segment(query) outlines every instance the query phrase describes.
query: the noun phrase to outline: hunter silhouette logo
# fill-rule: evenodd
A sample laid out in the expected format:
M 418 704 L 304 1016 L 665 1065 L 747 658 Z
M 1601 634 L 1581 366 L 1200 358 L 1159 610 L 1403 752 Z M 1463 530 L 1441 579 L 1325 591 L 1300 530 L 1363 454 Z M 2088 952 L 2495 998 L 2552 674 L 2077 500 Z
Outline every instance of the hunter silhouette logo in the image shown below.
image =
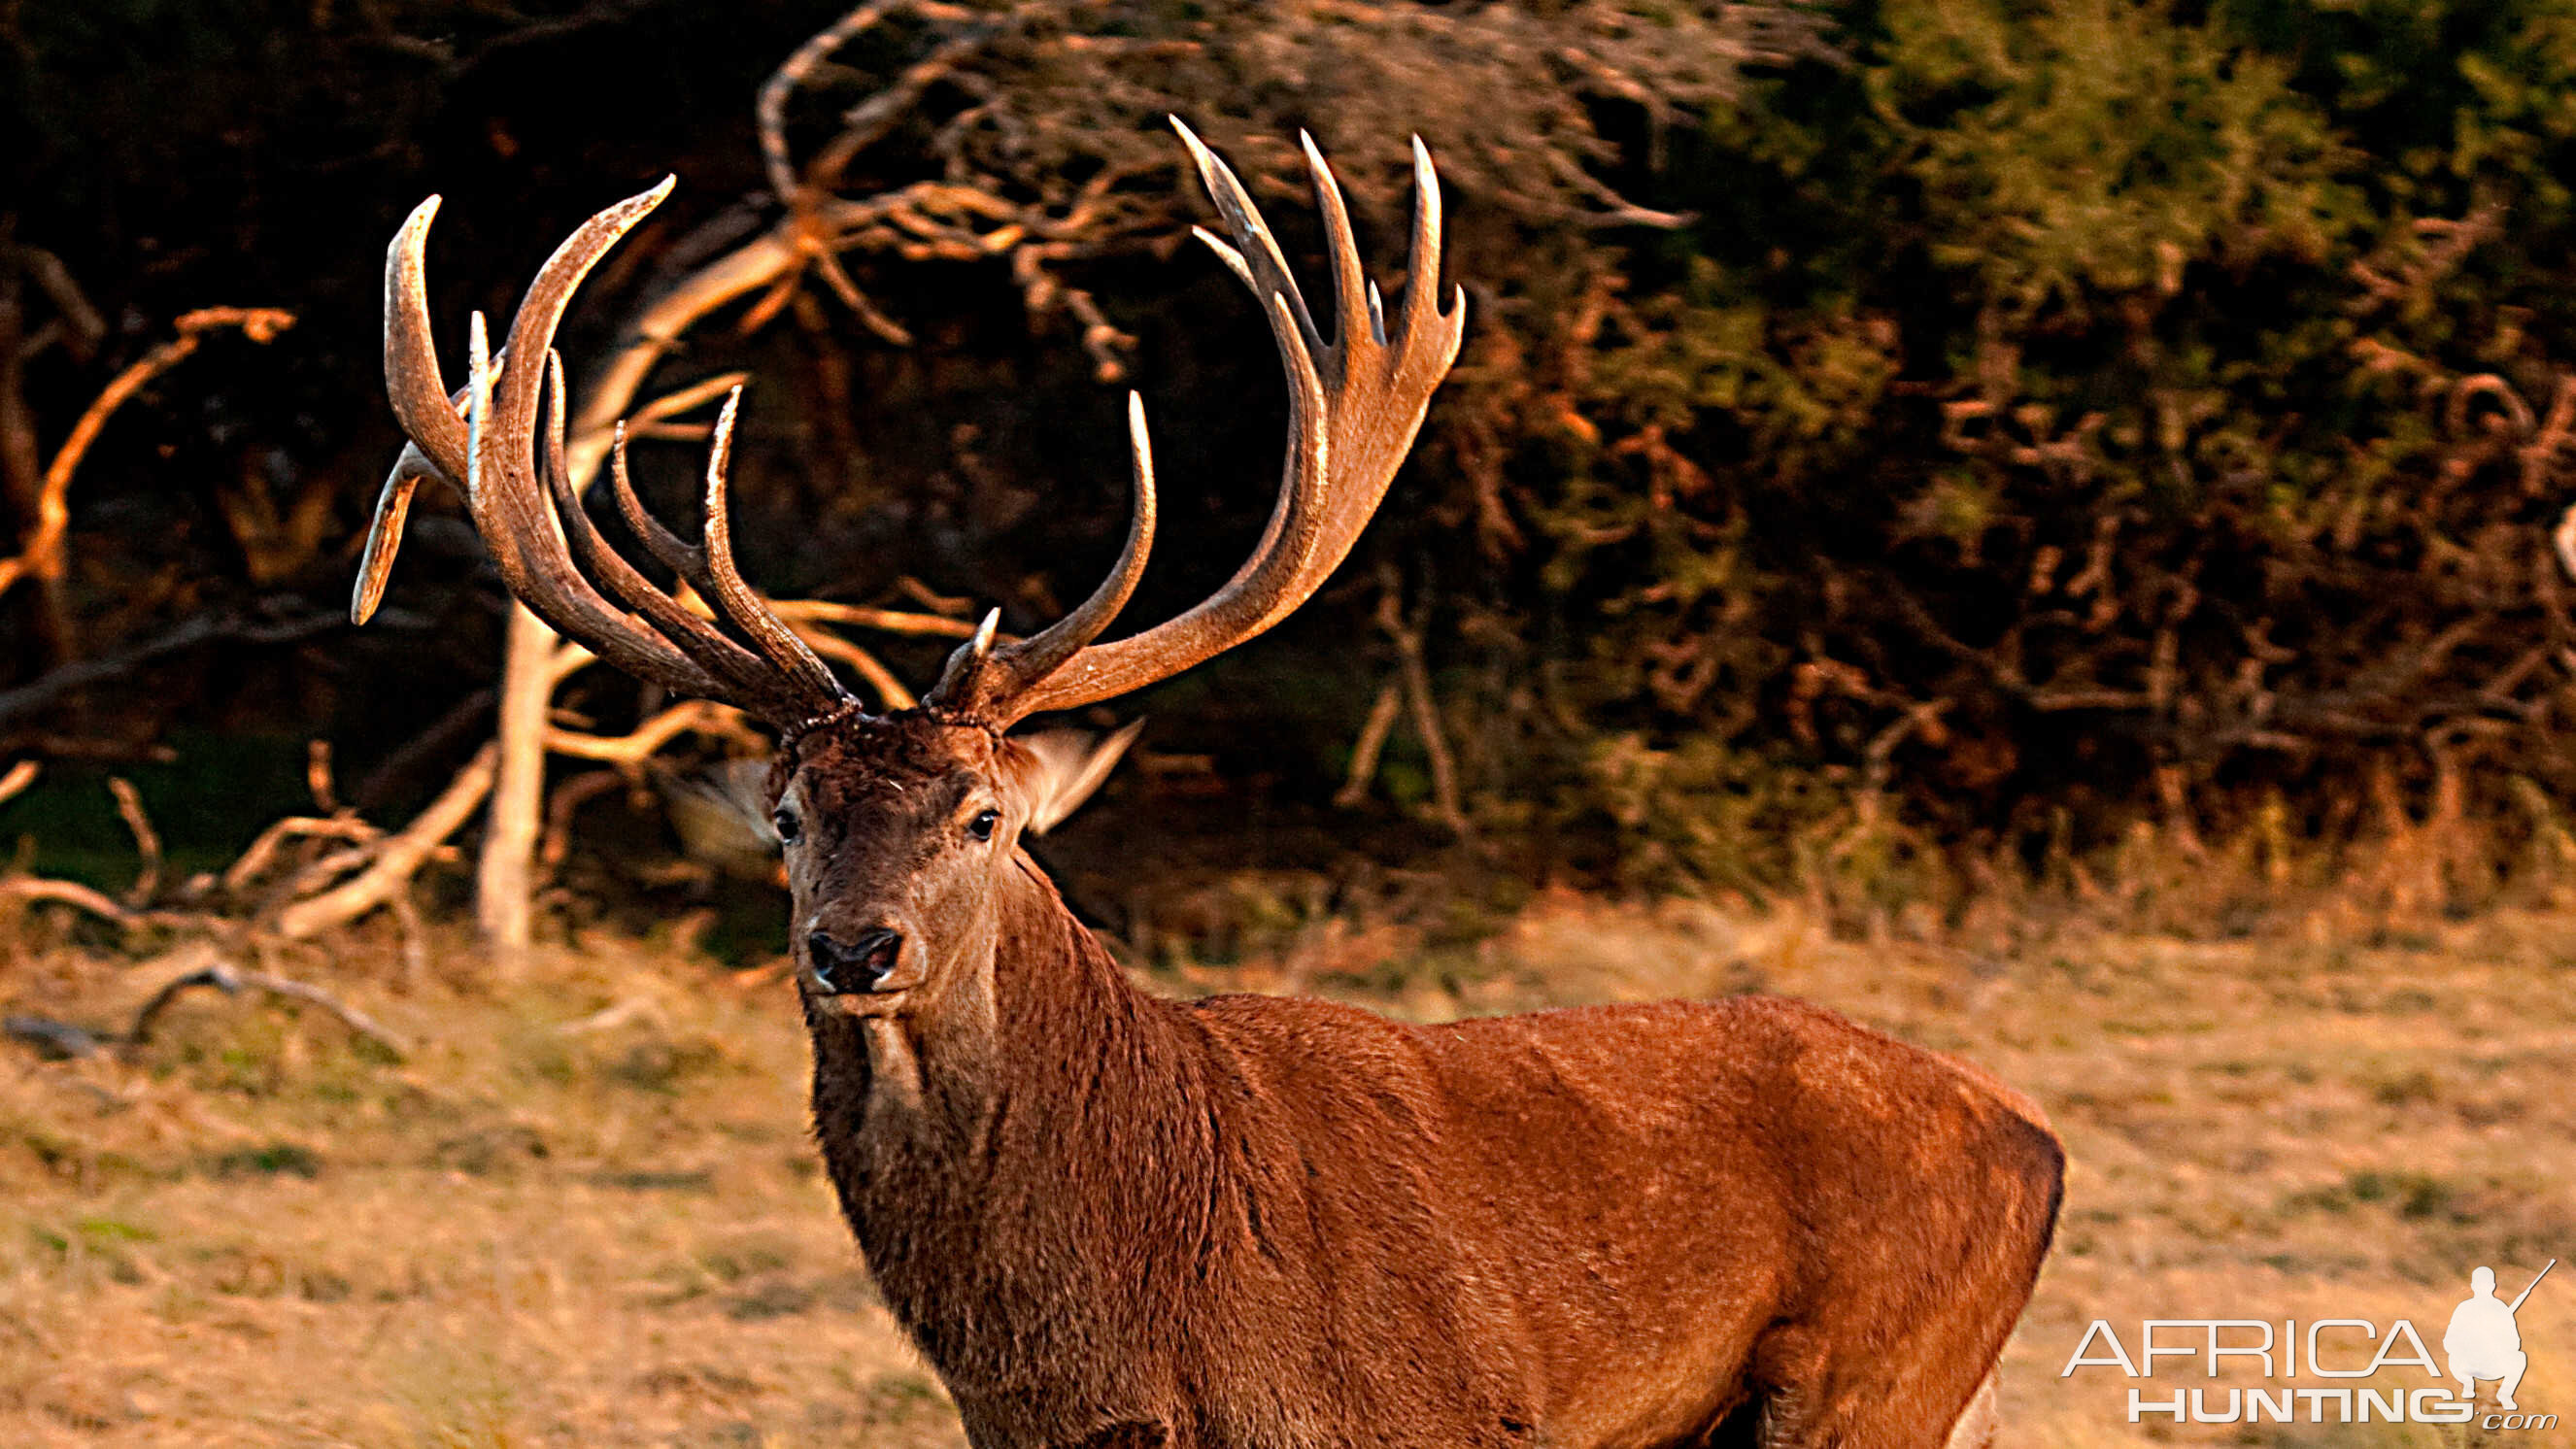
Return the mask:
M 2128 1423 L 2160 1418 L 2176 1423 L 2375 1423 L 2469 1424 L 2488 1430 L 2555 1429 L 2558 1415 L 2523 1411 L 2515 1398 L 2529 1364 L 2516 1314 L 2558 1263 L 2554 1257 L 2509 1301 L 2497 1297 L 2495 1270 L 2481 1265 L 2470 1276 L 2470 1295 L 2454 1309 L 2440 1341 L 2440 1362 L 2413 1322 L 2400 1318 L 2385 1326 L 2364 1318 L 2264 1319 L 2147 1319 L 2127 1342 L 2107 1319 L 2090 1322 L 2059 1376 L 2064 1379 L 2087 1367 L 2116 1368 L 2131 1379 L 2156 1379 L 2164 1359 L 2180 1359 L 2214 1379 L 2231 1360 L 2240 1373 L 2258 1366 L 2262 1387 L 2127 1390 Z M 2409 1387 L 2380 1376 L 2412 1369 L 2432 1383 Z M 2480 1385 L 2494 1384 L 2493 1408 L 2479 1412 Z M 2313 1385 L 2281 1382 L 2301 1379 L 2324 1380 Z
M 2556 1264 L 2554 1257 L 2509 1305 L 2494 1296 L 2495 1275 L 2491 1267 L 2479 1266 L 2471 1276 L 2472 1295 L 2454 1310 L 2443 1344 L 2451 1375 L 2461 1386 L 2459 1398 L 2474 1401 L 2477 1380 L 2498 1380 L 2497 1407 L 2508 1412 L 2518 1408 L 2513 1395 L 2529 1363 L 2522 1349 L 2516 1315 L 2523 1303 Z

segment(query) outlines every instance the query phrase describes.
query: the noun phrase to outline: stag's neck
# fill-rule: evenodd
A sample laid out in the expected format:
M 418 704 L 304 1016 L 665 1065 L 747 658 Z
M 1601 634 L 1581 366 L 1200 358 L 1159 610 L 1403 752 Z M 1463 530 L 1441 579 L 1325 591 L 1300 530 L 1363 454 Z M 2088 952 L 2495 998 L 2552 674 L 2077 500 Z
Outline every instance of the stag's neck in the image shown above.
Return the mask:
M 1203 1088 L 1203 1048 L 1178 1009 L 1136 990 L 1034 866 L 1024 864 L 998 902 L 989 999 L 958 1003 L 932 1018 L 816 1021 L 815 1121 L 828 1168 L 881 1293 L 953 1384 L 1007 1369 L 959 1332 L 1006 1333 L 1021 1351 L 1007 1356 L 1026 1363 L 1029 1332 L 1081 1332 L 1080 1320 L 1141 1299 L 1134 1276 L 1157 1271 L 1138 1254 L 1149 1243 L 1158 1259 L 1202 1236 L 1216 1154 Z
M 997 1135 L 1017 1139 L 1014 1119 L 1057 1118 L 1057 1126 L 1084 1130 L 1047 1139 L 1071 1147 L 1085 1135 L 1130 1123 L 1145 1104 L 1166 1094 L 1185 1033 L 1168 1004 L 1137 990 L 1034 864 L 1023 855 L 996 898 L 989 936 L 965 948 L 991 957 L 990 973 L 953 969 L 959 978 L 982 977 L 990 989 L 961 989 L 931 1009 L 895 1018 L 816 1022 L 818 1130 L 828 1138 L 843 1131 L 883 1148 L 943 1156 L 992 1156 Z

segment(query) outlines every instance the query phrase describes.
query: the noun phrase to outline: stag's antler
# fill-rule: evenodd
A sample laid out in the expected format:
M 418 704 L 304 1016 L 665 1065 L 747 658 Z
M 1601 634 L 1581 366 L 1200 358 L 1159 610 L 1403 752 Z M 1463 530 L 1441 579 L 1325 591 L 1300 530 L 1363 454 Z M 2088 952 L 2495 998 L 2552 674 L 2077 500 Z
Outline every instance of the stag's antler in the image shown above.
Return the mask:
M 386 281 L 386 368 L 389 397 L 410 440 L 380 494 L 352 606 L 352 619 L 363 624 L 381 598 L 413 492 L 422 477 L 439 477 L 459 490 L 509 590 L 550 625 L 623 671 L 681 694 L 718 700 L 785 727 L 843 707 L 848 698 L 830 672 L 742 580 L 731 559 L 726 500 L 726 469 L 740 389 L 728 401 L 716 430 L 707 473 L 705 544 L 687 546 L 644 517 L 626 480 L 622 429 L 614 468 L 621 505 L 647 544 L 752 644 L 748 649 L 641 576 L 597 536 L 568 476 L 563 368 L 550 343 L 575 288 L 600 257 L 669 195 L 669 179 L 594 216 L 559 247 L 528 288 L 500 357 L 490 356 L 482 314 L 471 320 L 468 386 L 452 396 L 444 385 L 430 333 L 423 260 L 427 233 L 440 201 L 432 196 L 412 213 L 389 250 Z M 634 615 L 610 605 L 576 567 L 576 555 Z M 542 440 L 538 428 L 541 399 L 547 412 Z
M 1002 727 L 1035 712 L 1077 707 L 1148 686 L 1266 631 L 1304 602 L 1342 560 L 1379 504 L 1461 344 L 1466 315 L 1463 287 L 1446 314 L 1438 306 L 1441 218 L 1437 178 L 1426 148 L 1414 139 L 1415 215 L 1402 310 L 1391 338 L 1379 291 L 1365 279 L 1341 189 L 1311 139 L 1300 136 L 1328 234 L 1335 300 L 1335 339 L 1325 343 L 1267 225 L 1231 170 L 1175 117 L 1174 124 L 1236 241 L 1193 229 L 1262 302 L 1291 387 L 1290 438 L 1279 498 L 1259 545 L 1225 587 L 1186 613 L 1128 639 L 1092 645 L 1132 591 L 1150 544 L 1153 498 L 1150 452 L 1140 403 L 1131 395 L 1130 418 L 1138 508 L 1125 551 L 1109 576 L 1082 607 L 1031 639 L 995 650 L 984 637 L 959 649 L 924 705 Z
M 480 313 L 470 331 L 471 378 L 460 393 L 447 392 L 430 337 L 422 256 L 437 197 L 414 211 L 388 252 L 385 361 L 392 405 L 411 440 L 382 489 L 351 611 L 363 623 L 380 599 L 418 480 L 438 476 L 458 488 L 510 591 L 552 626 L 626 672 L 684 695 L 720 700 L 787 729 L 848 707 L 850 699 L 818 658 L 743 580 L 731 559 L 725 477 L 740 389 L 728 400 L 715 431 L 707 474 L 704 544 L 685 544 L 645 513 L 627 478 L 622 427 L 611 467 L 618 505 L 644 545 L 710 603 L 748 647 L 645 579 L 596 533 L 568 476 L 563 368 L 550 343 L 575 287 L 601 256 L 669 194 L 670 182 L 598 213 L 556 251 L 529 286 L 500 357 L 491 357 Z M 1154 478 L 1141 400 L 1129 398 L 1135 508 L 1122 557 L 1082 606 L 1034 637 L 995 648 L 991 622 L 955 654 L 925 706 L 999 729 L 1035 712 L 1076 707 L 1145 687 L 1265 631 L 1305 601 L 1344 558 L 1382 498 L 1464 336 L 1464 291 L 1446 314 L 1438 306 L 1440 200 L 1429 154 L 1414 141 L 1416 208 L 1405 293 L 1392 337 L 1378 290 L 1365 280 L 1340 187 L 1310 139 L 1303 145 L 1327 227 L 1335 296 L 1335 341 L 1326 344 L 1271 234 L 1234 174 L 1176 119 L 1174 123 L 1236 241 L 1193 229 L 1261 299 L 1291 387 L 1289 454 L 1278 501 L 1255 553 L 1218 592 L 1184 614 L 1128 639 L 1093 645 L 1131 595 L 1148 559 L 1155 518 Z M 626 607 L 611 605 L 583 570 Z

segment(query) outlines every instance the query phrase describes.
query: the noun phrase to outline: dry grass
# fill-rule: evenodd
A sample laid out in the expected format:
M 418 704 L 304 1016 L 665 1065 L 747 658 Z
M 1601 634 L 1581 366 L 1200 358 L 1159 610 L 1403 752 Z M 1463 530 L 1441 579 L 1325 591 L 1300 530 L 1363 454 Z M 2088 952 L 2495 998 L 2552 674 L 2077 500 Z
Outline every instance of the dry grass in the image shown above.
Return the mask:
M 546 954 L 492 991 L 433 988 L 400 998 L 340 980 L 423 1046 L 396 1066 L 324 1017 L 198 992 L 173 1011 L 170 1030 L 131 1066 L 97 1061 L 0 1067 L 0 1443 L 149 1445 L 946 1444 L 957 1440 L 936 1388 L 877 1307 L 804 1135 L 804 1045 L 782 982 L 749 991 L 710 972 L 605 942 L 594 952 Z M 18 1008 L 116 1022 L 152 971 L 54 959 L 11 975 Z
M 727 980 L 708 968 L 608 940 L 541 954 L 508 980 L 382 990 L 393 968 L 364 954 L 276 964 L 337 986 L 423 1047 L 397 1065 L 317 1013 L 199 993 L 134 1060 L 39 1064 L 14 1045 L 0 1059 L 0 1443 L 38 1445 L 943 1445 L 958 1442 L 947 1408 L 870 1293 L 804 1137 L 804 1047 L 784 982 Z M 2509 1288 L 2576 1244 L 2576 970 L 2556 949 L 2568 921 L 2511 917 L 2353 948 L 2080 939 L 1996 960 L 1941 949 L 1840 944 L 1789 916 L 1750 921 L 1687 905 L 1642 910 L 1551 898 L 1478 947 L 1424 948 L 1403 930 L 1319 926 L 1302 947 L 1224 972 L 1178 972 L 1166 989 L 1233 983 L 1339 991 L 1417 1019 L 1583 1000 L 1754 990 L 1793 992 L 1987 1064 L 2046 1103 L 2075 1158 L 2062 1243 L 2007 1363 L 2010 1445 L 2463 1443 L 2457 1431 L 2144 1429 L 2123 1423 L 2126 1382 L 2106 1370 L 2055 1378 L 2087 1320 L 2217 1316 L 2412 1318 L 2435 1338 L 2472 1265 L 2493 1262 Z M 62 949 L 0 961 L 0 1005 L 101 1024 L 118 1021 L 163 970 Z M 2528 1406 L 2576 1412 L 2576 1286 L 2552 1281 L 2524 1309 Z

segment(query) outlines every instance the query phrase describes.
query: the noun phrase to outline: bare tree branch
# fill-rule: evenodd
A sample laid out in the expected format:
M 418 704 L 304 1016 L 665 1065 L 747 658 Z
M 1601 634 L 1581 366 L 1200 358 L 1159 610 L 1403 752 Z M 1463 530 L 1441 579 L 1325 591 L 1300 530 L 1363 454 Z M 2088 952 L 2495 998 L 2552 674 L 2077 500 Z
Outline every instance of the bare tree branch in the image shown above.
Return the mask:
M 1389 683 L 1381 687 L 1354 744 L 1345 782 L 1333 799 L 1335 806 L 1346 809 L 1354 808 L 1364 802 L 1377 772 L 1381 751 L 1401 711 L 1401 694 L 1398 683 Z
M 62 545 L 69 518 L 67 495 L 72 476 L 109 417 L 152 379 L 197 351 L 204 332 L 221 327 L 237 327 L 254 342 L 266 343 L 295 322 L 293 314 L 277 309 L 210 308 L 187 313 L 176 320 L 177 337 L 155 348 L 115 377 L 83 413 L 45 471 L 33 529 L 16 557 L 0 561 L 0 594 L 25 576 L 47 581 L 59 577 L 63 566 Z
M 276 933 L 290 940 L 308 939 L 365 914 L 408 887 L 409 881 L 433 850 L 469 818 L 491 787 L 499 753 L 497 744 L 486 745 L 438 798 L 401 831 L 386 840 L 369 868 L 330 892 L 288 905 L 273 921 Z
M 1432 778 L 1435 811 L 1458 839 L 1467 840 L 1474 834 L 1463 808 L 1454 759 L 1447 745 L 1425 659 L 1421 622 L 1406 623 L 1402 613 L 1399 580 L 1392 566 L 1381 568 L 1381 599 L 1377 621 L 1396 646 L 1403 690 L 1416 733 L 1423 743 Z
M 758 743 L 738 710 L 706 701 L 692 700 L 668 708 L 623 737 L 603 737 L 550 728 L 546 742 L 551 752 L 586 759 L 630 765 L 639 762 L 682 733 L 700 733 L 734 741 Z
M 365 845 L 381 837 L 382 831 L 358 818 L 337 816 L 329 818 L 284 817 L 268 826 L 222 875 L 221 884 L 228 893 L 238 895 L 270 869 L 282 848 L 290 841 L 310 839 L 334 839 Z
M 134 913 L 103 893 L 71 881 L 31 877 L 0 878 L 0 898 L 65 904 L 120 925 L 132 924 L 136 918 Z
M 144 811 L 139 794 L 127 779 L 116 777 L 109 780 L 109 787 L 116 801 L 120 815 L 134 839 L 141 860 L 136 879 L 126 893 L 125 902 L 130 908 L 141 909 L 149 903 L 159 883 L 162 859 L 161 841 Z
M 345 611 L 335 609 L 328 612 L 267 619 L 232 611 L 217 611 L 192 617 L 149 639 L 109 653 L 59 667 L 15 689 L 0 692 L 0 722 L 40 710 L 74 690 L 122 676 L 166 656 L 208 643 L 231 642 L 262 644 L 290 643 L 348 626 Z

